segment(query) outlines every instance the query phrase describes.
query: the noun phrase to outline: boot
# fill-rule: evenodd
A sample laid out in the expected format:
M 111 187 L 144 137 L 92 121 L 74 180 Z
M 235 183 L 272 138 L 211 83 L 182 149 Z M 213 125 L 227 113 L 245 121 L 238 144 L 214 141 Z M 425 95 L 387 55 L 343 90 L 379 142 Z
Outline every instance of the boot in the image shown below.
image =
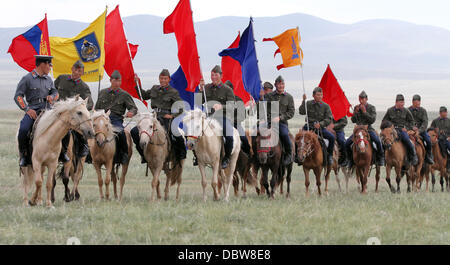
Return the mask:
M 346 152 L 344 150 L 340 150 L 339 154 L 340 152 L 340 154 L 339 158 L 338 163 L 340 166 L 345 166 L 348 162 L 347 163 Z
M 332 165 L 333 163 L 333 156 L 332 155 L 328 155 L 328 160 L 327 158 L 328 165 Z
M 198 166 L 198 162 L 196 154 L 194 150 L 193 151 L 193 166 Z
M 380 152 L 378 152 L 377 155 L 377 165 L 380 166 L 385 166 L 385 160 L 384 153 Z
M 86 156 L 85 163 L 92 164 L 92 158 L 90 152 L 88 152 L 88 154 Z
M 447 156 L 447 173 L 450 173 L 450 156 L 448 153 Z
M 415 166 L 418 164 L 418 159 L 417 155 L 415 151 L 415 149 L 412 150 L 411 158 L 410 160 L 412 165 Z
M 225 137 L 224 150 L 225 148 L 225 154 L 221 164 L 221 168 L 223 169 L 227 168 L 230 162 L 231 153 L 233 148 L 232 137 Z
M 296 143 L 295 146 L 295 151 L 294 158 L 294 162 L 298 164 L 299 166 L 303 164 L 299 159 L 298 154 L 298 148 Z
M 221 166 L 222 169 L 224 169 L 228 167 L 230 162 L 230 156 L 225 156 L 222 161 Z
M 119 162 L 122 164 L 127 164 L 129 159 L 128 156 L 128 146 L 126 138 L 125 133 L 126 132 L 122 131 L 118 134 L 119 142 L 118 140 L 119 147 L 118 145 L 119 157 Z
M 22 151 L 20 151 L 19 154 L 20 157 L 19 164 L 20 167 L 24 167 L 27 166 L 28 163 L 27 162 L 26 152 Z
M 434 163 L 434 159 L 432 154 L 431 151 L 429 151 L 427 150 L 425 158 L 425 162 L 431 165 L 435 164 Z
M 70 159 L 67 154 L 67 150 L 70 139 L 70 132 L 71 134 L 70 130 L 65 137 L 61 140 L 62 146 L 61 151 L 59 157 L 59 161 L 65 163 L 69 161 L 70 161 Z
M 28 154 L 27 156 L 28 151 L 27 147 L 26 142 L 28 142 L 28 139 L 22 139 L 22 142 L 19 138 L 18 142 L 19 144 L 19 158 L 20 156 L 19 165 L 20 167 L 24 167 L 32 163 L 29 163 L 29 159 Z

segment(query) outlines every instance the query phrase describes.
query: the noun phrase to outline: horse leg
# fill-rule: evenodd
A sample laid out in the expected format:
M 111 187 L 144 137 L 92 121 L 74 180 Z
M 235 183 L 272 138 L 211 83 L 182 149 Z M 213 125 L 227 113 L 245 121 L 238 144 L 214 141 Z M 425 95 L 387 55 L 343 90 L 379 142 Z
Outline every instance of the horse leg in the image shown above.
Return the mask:
M 287 185 L 287 191 L 286 198 L 290 198 L 290 186 L 292 170 L 293 165 L 291 163 L 287 168 L 287 173 L 286 177 Z
M 103 182 L 101 170 L 101 165 L 95 162 L 93 164 L 97 174 L 98 180 L 99 191 L 100 195 L 100 199 L 102 200 L 104 199 L 103 190 Z
M 305 178 L 305 196 L 308 197 L 309 197 L 309 184 L 310 186 L 309 175 L 310 169 L 305 169 L 307 168 L 303 167 Z
M 74 184 L 72 191 L 73 198 L 76 200 L 78 200 L 80 199 L 80 195 L 78 191 L 78 187 L 80 182 L 82 178 L 83 167 L 84 165 L 84 159 L 86 158 L 82 158 L 79 163 L 78 162 L 77 168 L 73 174 L 73 186 Z
M 395 193 L 395 189 L 394 188 L 391 184 L 390 176 L 391 174 L 392 165 L 388 165 L 387 163 L 386 168 L 386 182 L 387 182 L 390 189 L 392 193 Z
M 26 166 L 28 167 L 21 167 L 20 169 L 21 173 L 23 176 L 23 206 L 29 206 L 28 194 L 31 187 L 33 178 L 33 174 L 32 170 L 30 166 Z
M 230 166 L 221 172 L 225 174 L 224 191 L 225 199 L 224 197 L 225 202 L 228 202 L 229 200 L 229 193 L 230 191 L 233 178 L 233 171 L 235 170 L 231 170 Z
M 200 164 L 198 165 L 201 176 L 201 183 L 203 191 L 203 200 L 205 203 L 207 199 L 206 192 L 207 181 L 206 178 L 205 169 L 204 165 Z
M 54 203 L 55 201 L 55 195 L 54 191 L 56 186 L 56 170 L 55 172 L 52 179 L 53 185 L 52 183 L 51 196 L 51 202 Z
M 218 182 L 219 174 L 223 173 L 218 171 L 222 171 L 221 170 L 219 167 L 219 163 L 215 163 L 215 164 L 212 169 L 213 173 L 211 184 L 211 188 L 212 186 L 214 196 L 213 197 L 214 201 L 218 201 L 219 199 Z
M 152 186 L 152 190 L 150 200 L 150 202 L 154 202 L 155 200 L 155 195 L 157 191 L 159 188 L 159 176 L 161 172 L 162 168 L 162 165 L 155 168 L 151 168 L 151 171 L 153 176 L 151 184 Z M 159 199 L 159 196 L 156 197 Z
M 364 194 L 367 194 L 367 183 L 368 177 L 370 166 L 370 165 L 366 167 L 365 167 L 361 173 L 362 173 L 362 179 L 361 177 L 362 187 L 362 192 L 360 193 Z
M 121 201 L 123 196 L 123 190 L 126 178 L 126 175 L 128 170 L 129 164 L 123 164 L 122 167 L 122 171 L 120 181 L 120 188 L 119 201 Z
M 432 192 L 435 192 L 435 187 L 436 179 L 433 171 L 431 172 L 432 180 Z
M 55 173 L 57 166 L 57 162 L 54 163 L 49 165 L 48 169 L 48 173 L 46 185 L 47 191 L 46 207 L 50 208 L 54 207 L 53 206 L 51 199 L 51 194 L 53 186 L 53 181 Z
M 64 200 L 65 202 L 69 202 L 73 200 L 73 198 L 71 198 L 70 190 L 68 186 L 69 184 L 69 180 L 70 182 L 69 178 L 64 175 L 62 176 L 62 180 L 64 187 L 65 191 Z
M 33 194 L 29 203 L 31 206 L 35 206 L 37 204 L 37 200 L 39 195 L 40 190 L 42 186 L 42 180 L 40 175 L 42 174 L 42 169 L 40 165 L 36 165 L 39 163 L 35 162 L 33 167 L 35 186 L 36 188 L 34 194 Z
M 111 180 L 113 184 L 113 187 L 114 197 L 117 201 L 118 198 L 117 191 L 117 175 L 118 175 L 115 169 L 116 168 L 113 168 L 111 174 Z
M 321 178 L 320 180 L 321 176 L 322 169 L 323 168 L 319 167 L 313 170 L 316 177 L 316 183 L 318 190 L 319 196 L 321 196 L 322 195 L 321 190 Z
M 341 193 L 342 191 L 340 181 L 339 175 L 339 171 L 338 170 L 334 170 L 336 181 L 338 185 L 339 192 Z
M 440 180 L 441 188 L 441 192 L 444 192 L 444 179 L 445 175 L 444 174 L 446 173 L 442 173 L 445 171 L 441 170 L 440 173 Z
M 376 186 L 375 191 L 377 194 L 378 190 L 379 183 L 380 177 L 380 166 L 376 166 L 376 173 L 375 177 L 376 181 Z
M 106 165 L 106 169 L 105 186 L 105 194 L 106 200 L 110 200 L 109 186 L 111 181 L 111 175 L 116 173 L 114 167 L 113 160 L 110 160 Z
M 395 167 L 396 175 L 397 191 L 397 193 L 400 193 L 400 186 L 402 175 L 402 165 L 401 167 L 400 165 Z
M 328 183 L 331 172 L 331 165 L 328 165 L 326 170 L 325 179 L 325 195 L 329 196 L 327 195 L 329 195 L 328 192 Z

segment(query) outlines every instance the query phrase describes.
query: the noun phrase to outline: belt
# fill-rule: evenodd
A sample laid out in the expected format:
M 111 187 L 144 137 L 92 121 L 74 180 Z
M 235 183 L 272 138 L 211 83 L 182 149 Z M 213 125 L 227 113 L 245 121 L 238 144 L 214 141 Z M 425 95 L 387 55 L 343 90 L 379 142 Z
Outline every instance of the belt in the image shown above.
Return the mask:
M 39 98 L 37 99 L 31 100 L 27 103 L 31 104 L 40 103 L 47 102 L 47 99 L 45 98 Z
M 172 110 L 168 109 L 155 108 L 154 111 L 158 112 L 167 113 L 171 113 L 171 111 Z

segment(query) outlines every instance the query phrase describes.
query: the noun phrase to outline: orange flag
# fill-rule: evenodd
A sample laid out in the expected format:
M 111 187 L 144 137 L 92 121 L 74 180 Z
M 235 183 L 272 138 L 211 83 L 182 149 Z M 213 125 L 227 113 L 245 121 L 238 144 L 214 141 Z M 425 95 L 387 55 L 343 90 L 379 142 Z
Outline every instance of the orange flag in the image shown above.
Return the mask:
M 280 49 L 275 50 L 274 58 L 280 52 L 282 56 L 283 64 L 277 66 L 277 70 L 294 66 L 301 65 L 303 60 L 303 52 L 300 47 L 299 44 L 301 40 L 298 28 L 293 28 L 295 29 L 290 29 L 275 37 L 271 38 L 264 38 L 263 41 L 274 41 Z

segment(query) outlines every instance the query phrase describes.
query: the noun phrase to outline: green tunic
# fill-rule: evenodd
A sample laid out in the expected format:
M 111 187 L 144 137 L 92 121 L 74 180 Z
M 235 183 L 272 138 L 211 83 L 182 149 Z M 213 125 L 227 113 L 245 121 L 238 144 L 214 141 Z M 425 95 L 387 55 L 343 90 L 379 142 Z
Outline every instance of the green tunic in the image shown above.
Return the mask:
M 206 85 L 205 86 L 204 90 L 205 92 L 206 98 L 208 102 L 208 106 L 212 108 L 212 104 L 211 101 L 215 101 L 219 102 L 222 106 L 223 108 L 223 112 L 226 117 L 231 120 L 234 113 L 234 108 L 235 96 L 233 91 L 228 85 L 221 83 L 217 86 L 211 83 Z M 233 109 L 227 112 L 226 102 L 232 102 L 233 104 Z M 204 104 L 204 96 L 202 96 L 202 100 Z
M 405 128 L 408 130 L 412 130 L 413 128 L 414 123 L 414 119 L 410 111 L 406 108 L 397 109 L 395 106 L 388 109 L 382 121 L 389 121 L 394 124 L 395 129 L 396 128 L 401 128 L 399 129 Z
M 414 108 L 412 105 L 411 107 L 410 105 L 409 110 L 413 116 L 414 120 L 414 126 L 418 128 L 420 133 L 425 132 L 428 126 L 428 119 L 427 112 L 424 108 L 420 107 L 418 108 Z
M 444 131 L 446 135 L 446 137 L 450 137 L 450 119 L 448 118 L 446 118 L 444 119 L 439 117 L 432 121 L 431 126 L 433 128 L 439 128 L 440 131 Z
M 322 128 L 326 127 L 331 123 L 332 119 L 332 115 L 330 107 L 327 103 L 323 102 L 324 101 L 316 102 L 315 100 L 311 100 L 306 102 L 306 107 L 305 106 L 305 102 L 304 100 L 299 108 L 299 113 L 302 115 L 306 115 L 306 108 L 307 106 L 308 114 L 309 127 L 313 127 L 314 123 L 318 122 Z
M 374 106 L 370 104 L 366 104 L 365 109 L 366 107 L 366 112 L 364 112 L 360 109 L 356 112 L 354 112 L 352 117 L 351 120 L 352 122 L 357 124 L 358 125 L 368 125 L 368 129 L 374 132 L 374 127 L 373 129 L 372 124 L 376 121 L 376 117 L 377 115 L 375 106 Z
M 339 121 L 333 120 L 334 126 L 334 131 L 337 132 L 343 131 L 345 127 L 348 123 L 347 117 L 345 115 L 344 117 L 338 120 Z
M 288 124 L 288 120 L 289 120 L 294 117 L 295 111 L 294 101 L 292 96 L 288 93 L 287 92 L 279 93 L 276 90 L 272 92 L 265 95 L 264 98 L 268 103 L 267 106 L 267 113 L 270 119 L 277 118 L 275 117 L 271 117 L 271 106 L 270 102 L 274 101 L 278 101 L 279 103 L 279 111 L 280 123 Z
M 151 100 L 151 108 L 156 111 L 158 116 L 163 116 L 166 114 L 172 114 L 171 109 L 173 104 L 178 101 L 182 100 L 179 94 L 178 90 L 170 86 L 164 87 L 164 88 L 159 85 L 155 85 L 150 89 L 145 91 L 141 89 L 141 95 L 144 100 Z M 181 114 L 182 110 L 172 115 L 176 117 Z
M 112 90 L 111 88 L 107 88 L 101 90 L 97 101 L 95 105 L 95 110 L 105 109 L 105 111 L 110 110 L 112 114 L 120 117 L 124 115 L 127 109 L 136 115 L 137 111 L 137 108 L 130 94 L 123 90 L 119 88 L 118 90 Z
M 81 79 L 73 80 L 70 75 L 60 75 L 55 81 L 55 86 L 58 91 L 59 95 L 59 99 L 63 100 L 79 95 L 83 99 L 88 98 L 88 102 L 87 107 L 88 110 L 92 110 L 93 106 L 93 101 L 91 96 L 91 92 L 89 86 L 83 81 Z

